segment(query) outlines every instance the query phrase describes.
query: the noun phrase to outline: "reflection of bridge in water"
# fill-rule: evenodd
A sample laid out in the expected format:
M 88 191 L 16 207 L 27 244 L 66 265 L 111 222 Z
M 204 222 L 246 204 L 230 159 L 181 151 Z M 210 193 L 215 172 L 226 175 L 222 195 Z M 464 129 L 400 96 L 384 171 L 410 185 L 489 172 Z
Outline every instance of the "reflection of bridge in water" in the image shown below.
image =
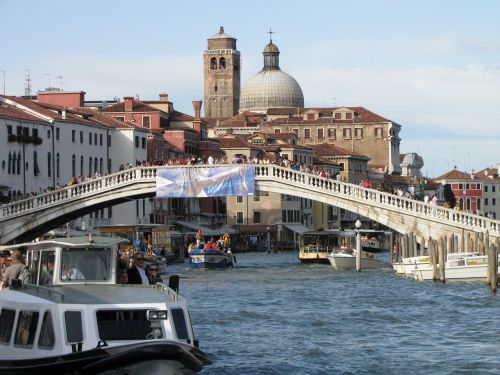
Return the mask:
M 428 204 L 348 183 L 333 180 L 269 164 L 271 165 L 255 165 L 255 190 L 273 192 L 297 196 L 336 206 L 366 217 L 402 234 L 412 233 L 421 243 L 429 238 L 437 239 L 441 236 L 456 235 L 464 241 L 466 237 L 488 232 L 491 237 L 500 238 L 500 221 Z M 51 229 L 96 210 L 134 199 L 155 196 L 157 169 L 162 168 L 210 168 L 211 166 L 202 165 L 198 166 L 185 166 L 137 167 L 54 191 L 0 206 L 0 239 L 1 244 L 31 240 Z

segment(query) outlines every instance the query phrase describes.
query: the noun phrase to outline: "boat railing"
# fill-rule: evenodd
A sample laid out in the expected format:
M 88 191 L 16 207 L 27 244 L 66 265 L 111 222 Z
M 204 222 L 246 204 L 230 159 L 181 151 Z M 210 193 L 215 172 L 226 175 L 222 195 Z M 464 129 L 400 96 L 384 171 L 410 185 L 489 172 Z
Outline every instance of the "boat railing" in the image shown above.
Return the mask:
M 324 245 L 306 245 L 302 247 L 301 251 L 304 253 L 310 253 L 325 252 L 329 252 L 329 250 L 328 246 Z
M 185 299 L 167 285 L 163 283 L 157 283 L 153 285 L 150 286 L 153 288 L 165 294 L 170 297 L 173 301 L 180 302 L 185 302 Z

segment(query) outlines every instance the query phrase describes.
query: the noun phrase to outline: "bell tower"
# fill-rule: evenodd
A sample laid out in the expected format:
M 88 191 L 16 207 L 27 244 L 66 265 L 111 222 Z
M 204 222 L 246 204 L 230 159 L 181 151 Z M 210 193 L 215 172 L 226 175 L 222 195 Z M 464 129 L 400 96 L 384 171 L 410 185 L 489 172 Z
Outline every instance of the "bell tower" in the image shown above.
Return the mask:
M 208 45 L 204 53 L 204 89 L 205 117 L 210 118 L 231 117 L 238 114 L 240 94 L 240 53 L 236 48 L 236 39 L 225 33 L 223 27 L 220 27 L 220 31 L 213 36 L 207 39 Z

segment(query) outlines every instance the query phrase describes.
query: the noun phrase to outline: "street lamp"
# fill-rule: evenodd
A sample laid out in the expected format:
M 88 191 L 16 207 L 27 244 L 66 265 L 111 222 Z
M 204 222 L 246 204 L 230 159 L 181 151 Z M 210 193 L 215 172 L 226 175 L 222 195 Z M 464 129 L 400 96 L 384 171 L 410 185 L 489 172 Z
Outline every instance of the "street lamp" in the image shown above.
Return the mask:
M 361 271 L 361 236 L 360 234 L 361 222 L 358 218 L 355 223 L 356 231 L 356 271 L 359 272 Z
M 266 227 L 267 231 L 267 241 L 268 253 L 271 253 L 271 247 L 270 230 L 270 226 L 268 226 Z

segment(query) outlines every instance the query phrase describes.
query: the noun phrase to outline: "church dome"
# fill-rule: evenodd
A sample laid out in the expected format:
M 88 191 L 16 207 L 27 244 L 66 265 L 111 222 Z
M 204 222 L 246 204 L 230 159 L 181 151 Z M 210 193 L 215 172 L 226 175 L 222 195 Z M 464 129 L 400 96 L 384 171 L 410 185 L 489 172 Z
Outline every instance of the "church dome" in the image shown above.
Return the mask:
M 244 85 L 240 97 L 240 101 L 239 112 L 249 111 L 258 112 L 266 112 L 268 108 L 275 107 L 304 107 L 304 97 L 300 86 L 292 76 L 282 71 L 279 67 L 279 50 L 277 46 L 270 41 L 265 47 L 263 52 L 264 58 L 264 66 L 262 70 L 251 77 Z

